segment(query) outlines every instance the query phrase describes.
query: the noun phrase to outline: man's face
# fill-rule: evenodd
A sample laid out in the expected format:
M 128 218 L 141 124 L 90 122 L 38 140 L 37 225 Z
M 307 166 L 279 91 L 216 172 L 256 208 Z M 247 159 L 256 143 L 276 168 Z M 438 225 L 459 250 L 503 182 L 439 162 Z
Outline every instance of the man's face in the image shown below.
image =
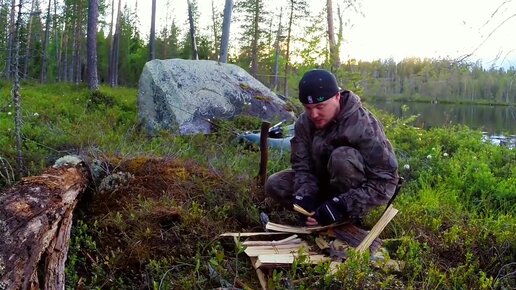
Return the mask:
M 322 129 L 327 125 L 336 117 L 340 110 L 340 93 L 335 96 L 323 102 L 314 104 L 304 104 L 305 111 L 309 118 L 314 124 L 317 129 Z

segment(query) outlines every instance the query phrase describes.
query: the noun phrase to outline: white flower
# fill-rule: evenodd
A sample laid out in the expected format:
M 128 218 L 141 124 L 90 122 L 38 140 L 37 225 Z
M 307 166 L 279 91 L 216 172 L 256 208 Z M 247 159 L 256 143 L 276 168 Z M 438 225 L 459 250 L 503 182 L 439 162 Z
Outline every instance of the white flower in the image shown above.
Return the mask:
M 6 114 L 11 115 L 12 115 L 12 112 L 9 112 Z
M 35 117 L 38 117 L 39 115 L 40 114 L 36 112 L 32 115 Z
M 410 165 L 408 164 L 406 164 L 402 167 L 406 170 L 409 170 L 410 169 Z
M 428 159 L 432 159 L 432 155 L 429 154 L 429 156 L 428 154 L 426 158 Z
M 433 148 L 430 150 L 435 151 L 435 147 L 431 147 Z
M 448 157 L 449 155 L 449 154 L 445 152 L 446 153 L 443 153 L 444 158 L 445 157 Z

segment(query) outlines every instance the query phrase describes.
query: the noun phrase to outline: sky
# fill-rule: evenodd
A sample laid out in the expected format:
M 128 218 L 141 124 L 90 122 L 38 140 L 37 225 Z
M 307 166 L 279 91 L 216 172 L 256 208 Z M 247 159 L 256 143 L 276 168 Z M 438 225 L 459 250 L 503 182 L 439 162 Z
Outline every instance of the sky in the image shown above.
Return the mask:
M 351 59 L 370 60 L 393 58 L 396 62 L 409 57 L 459 59 L 465 55 L 472 54 L 467 60 L 474 61 L 480 60 L 484 67 L 516 67 L 516 0 L 358 0 L 360 13 L 347 12 L 344 17 L 349 19 L 350 23 L 344 30 L 345 38 L 341 54 L 343 60 Z M 150 28 L 150 0 L 139 0 L 138 12 L 142 26 L 142 34 L 147 35 Z M 174 17 L 181 23 L 186 20 L 186 0 L 170 0 Z M 198 0 L 202 19 L 211 19 L 211 0 Z M 157 0 L 158 26 L 164 22 L 167 0 Z M 327 2 L 322 0 L 309 0 L 311 6 L 314 10 L 318 10 Z M 215 0 L 221 10 L 225 0 Z M 276 3 L 288 1 L 265 0 Z M 128 0 L 129 5 L 136 0 Z M 332 0 L 336 3 L 342 0 Z

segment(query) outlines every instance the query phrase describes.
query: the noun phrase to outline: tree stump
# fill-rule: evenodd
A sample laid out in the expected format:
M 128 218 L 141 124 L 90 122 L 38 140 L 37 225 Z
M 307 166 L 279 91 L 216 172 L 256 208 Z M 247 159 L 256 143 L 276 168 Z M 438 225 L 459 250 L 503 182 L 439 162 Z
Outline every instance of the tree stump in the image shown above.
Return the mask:
M 5 192 L 0 194 L 0 289 L 65 289 L 64 270 L 67 255 L 73 212 L 78 200 L 79 194 L 83 192 L 89 184 L 91 180 L 90 172 L 82 161 L 76 165 L 50 168 L 41 175 L 24 178 L 12 188 Z M 38 275 L 44 274 L 44 284 L 39 282 Z

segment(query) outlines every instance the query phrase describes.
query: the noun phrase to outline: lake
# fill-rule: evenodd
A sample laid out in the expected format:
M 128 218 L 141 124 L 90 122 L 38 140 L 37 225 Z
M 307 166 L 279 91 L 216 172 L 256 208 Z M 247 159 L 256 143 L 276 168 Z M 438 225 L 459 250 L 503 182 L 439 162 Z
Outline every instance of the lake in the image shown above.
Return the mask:
M 368 101 L 368 103 L 379 109 L 387 112 L 399 117 L 406 117 L 414 115 L 419 115 L 416 121 L 413 125 L 424 128 L 438 127 L 447 125 L 460 124 L 466 125 L 470 128 L 484 132 L 484 136 L 489 139 L 494 143 L 507 142 L 513 146 L 516 142 L 516 108 L 513 106 L 497 106 L 466 104 L 454 104 L 410 102 L 390 101 Z

